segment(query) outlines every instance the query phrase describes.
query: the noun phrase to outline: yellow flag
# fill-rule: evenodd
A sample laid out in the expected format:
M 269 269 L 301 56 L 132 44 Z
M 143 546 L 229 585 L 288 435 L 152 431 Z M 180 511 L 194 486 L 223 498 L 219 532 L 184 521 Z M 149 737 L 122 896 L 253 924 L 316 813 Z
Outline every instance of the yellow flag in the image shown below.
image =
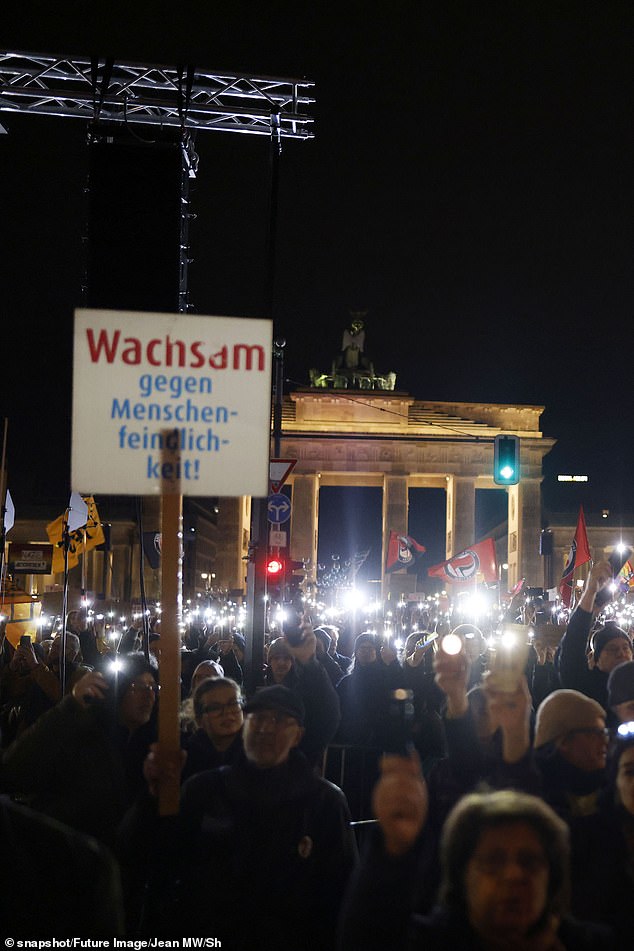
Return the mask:
M 105 537 L 94 499 L 91 495 L 90 497 L 84 497 L 84 501 L 88 507 L 88 513 L 86 525 L 69 534 L 68 566 L 69 570 L 78 564 L 80 555 L 104 543 Z M 64 553 L 63 530 L 66 517 L 66 512 L 46 526 L 47 534 L 50 542 L 53 546 L 52 574 L 63 573 L 64 569 Z

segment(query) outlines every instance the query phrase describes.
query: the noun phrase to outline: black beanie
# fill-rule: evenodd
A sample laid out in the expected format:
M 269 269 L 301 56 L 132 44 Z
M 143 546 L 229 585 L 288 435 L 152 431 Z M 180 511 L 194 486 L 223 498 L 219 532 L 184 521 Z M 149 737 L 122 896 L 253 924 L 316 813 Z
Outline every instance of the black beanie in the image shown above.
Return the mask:
M 618 665 L 612 670 L 608 679 L 608 706 L 613 707 L 629 701 L 634 700 L 634 661 L 629 661 Z
M 619 638 L 624 638 L 631 647 L 631 641 L 627 633 L 613 622 L 608 622 L 606 625 L 598 629 L 594 634 L 591 641 L 595 664 L 601 652 L 610 641 Z

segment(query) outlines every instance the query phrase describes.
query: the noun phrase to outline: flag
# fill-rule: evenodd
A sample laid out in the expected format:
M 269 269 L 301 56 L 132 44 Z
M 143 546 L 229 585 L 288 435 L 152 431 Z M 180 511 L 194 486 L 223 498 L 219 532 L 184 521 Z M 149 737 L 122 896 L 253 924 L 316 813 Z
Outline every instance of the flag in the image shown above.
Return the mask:
M 142 541 L 144 554 L 147 559 L 150 567 L 155 570 L 160 568 L 160 560 L 162 549 L 162 533 L 152 532 L 143 532 L 143 537 Z
M 522 577 L 510 591 L 508 591 L 508 596 L 512 599 L 521 593 L 524 587 L 526 581 L 526 577 Z
M 69 534 L 68 566 L 69 570 L 79 564 L 79 555 L 105 543 L 105 537 L 93 496 L 83 497 L 88 509 L 86 525 Z M 66 512 L 45 526 L 49 540 L 53 547 L 52 574 L 63 573 L 64 569 L 64 550 L 63 531 L 67 516 Z
M 561 599 L 565 607 L 569 608 L 572 600 L 573 578 L 575 569 L 591 560 L 584 513 L 582 505 L 580 507 L 575 534 L 567 558 L 559 585 L 559 591 Z
M 385 572 L 388 573 L 402 568 L 406 568 L 416 563 L 417 559 L 426 551 L 426 548 L 418 543 L 414 538 L 408 535 L 399 534 L 391 529 L 388 544 Z
M 634 587 L 634 567 L 628 559 L 625 563 L 618 575 L 616 581 L 621 594 L 627 594 L 630 588 Z
M 438 577 L 448 583 L 473 583 L 480 580 L 490 583 L 498 582 L 498 572 L 495 545 L 492 538 L 488 538 L 470 548 L 463 550 L 452 558 L 429 568 L 428 575 L 432 577 Z

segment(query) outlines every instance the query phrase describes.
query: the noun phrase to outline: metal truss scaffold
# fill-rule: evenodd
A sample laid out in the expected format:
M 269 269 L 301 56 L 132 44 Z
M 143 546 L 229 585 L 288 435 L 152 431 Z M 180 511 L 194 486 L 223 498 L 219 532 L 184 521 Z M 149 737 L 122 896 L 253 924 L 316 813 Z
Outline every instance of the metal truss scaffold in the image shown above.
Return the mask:
M 315 85 L 310 81 L 285 78 L 262 77 L 226 72 L 213 72 L 186 65 L 173 67 L 118 62 L 107 58 L 64 57 L 33 53 L 0 51 L 0 112 L 76 117 L 97 122 L 116 122 L 179 128 L 183 131 L 218 131 L 296 139 L 311 139 L 313 120 L 303 111 L 316 101 L 308 93 Z

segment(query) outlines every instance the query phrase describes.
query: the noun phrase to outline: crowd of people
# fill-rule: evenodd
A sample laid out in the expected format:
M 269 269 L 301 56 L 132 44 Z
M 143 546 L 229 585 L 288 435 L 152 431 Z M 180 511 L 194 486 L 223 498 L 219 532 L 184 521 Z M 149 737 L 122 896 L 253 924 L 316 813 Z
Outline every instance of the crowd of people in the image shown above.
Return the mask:
M 494 636 L 472 623 L 438 625 L 423 611 L 403 646 L 377 629 L 351 632 L 304 617 L 299 636 L 272 632 L 257 689 L 249 691 L 244 637 L 239 631 L 191 629 L 181 651 L 180 761 L 168 756 L 157 741 L 157 713 L 160 702 L 160 625 L 143 644 L 140 625 L 131 628 L 113 653 L 74 611 L 64 635 L 43 643 L 4 641 L 0 658 L 1 747 L 0 822 L 15 857 L 0 870 L 0 910 L 17 936 L 38 937 L 74 932 L 93 937 L 215 937 L 237 951 L 263 946 L 278 949 L 456 948 L 561 950 L 624 947 L 634 926 L 634 665 L 631 631 L 607 619 L 596 598 L 612 582 L 610 565 L 603 561 L 593 564 L 580 597 L 565 624 L 558 625 L 547 602 L 515 598 Z M 175 782 L 182 787 L 178 814 L 161 814 L 161 789 Z M 38 911 L 16 884 L 15 869 L 46 897 Z M 80 878 L 81 908 L 68 892 Z

